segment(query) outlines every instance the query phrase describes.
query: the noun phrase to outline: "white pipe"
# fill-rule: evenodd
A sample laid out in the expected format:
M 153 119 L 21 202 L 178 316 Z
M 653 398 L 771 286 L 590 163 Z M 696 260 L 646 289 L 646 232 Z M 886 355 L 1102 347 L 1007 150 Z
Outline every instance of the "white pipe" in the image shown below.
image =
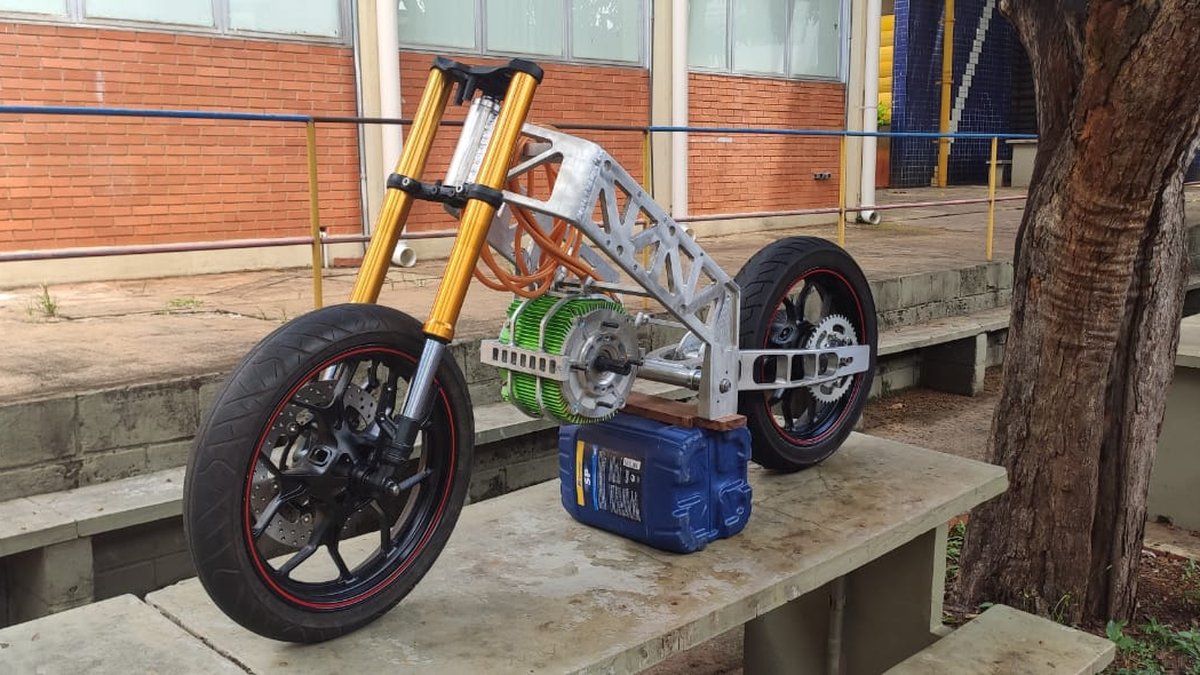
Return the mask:
M 386 118 L 401 118 L 400 73 L 399 64 L 398 12 L 395 0 L 376 0 L 376 22 L 379 74 L 380 116 Z M 389 169 L 395 165 L 400 155 L 402 144 L 402 134 L 400 125 L 382 125 L 382 141 L 383 165 Z
M 392 257 L 392 263 L 397 266 L 406 268 L 415 266 L 417 260 L 417 256 L 416 251 L 409 246 L 405 241 L 399 241 L 394 249 Z
M 863 130 L 867 132 L 876 132 L 878 128 L 878 120 L 881 10 L 881 0 L 867 0 L 867 14 L 865 44 Z M 876 206 L 875 183 L 875 173 L 877 149 L 877 137 L 862 137 L 862 168 L 860 174 L 860 206 Z M 880 214 L 876 211 L 859 211 L 858 220 L 874 224 L 880 223 Z
M 376 0 L 376 23 L 379 77 L 380 116 L 386 118 L 401 118 L 401 108 L 398 24 L 398 8 L 396 0 Z M 389 171 L 397 164 L 402 146 L 402 130 L 399 124 L 381 125 L 381 139 L 382 165 Z M 416 253 L 402 240 L 397 243 L 392 258 L 394 264 L 404 267 L 412 267 L 417 262 Z
M 688 108 L 688 0 L 673 0 L 672 5 L 671 39 L 672 57 L 671 116 L 671 126 L 686 127 L 689 119 Z M 676 218 L 687 217 L 688 210 L 688 133 L 671 133 L 671 199 L 672 215 Z

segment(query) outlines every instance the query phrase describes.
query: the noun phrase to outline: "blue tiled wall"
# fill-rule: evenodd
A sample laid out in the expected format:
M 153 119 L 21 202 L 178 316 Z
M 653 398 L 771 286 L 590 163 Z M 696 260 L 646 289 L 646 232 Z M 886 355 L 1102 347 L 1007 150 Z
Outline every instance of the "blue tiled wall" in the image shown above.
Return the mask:
M 892 131 L 937 131 L 939 124 L 944 0 L 896 0 L 892 124 Z M 971 81 L 958 127 L 959 132 L 1007 132 L 1011 95 L 1011 53 L 1014 36 L 1011 26 L 994 5 L 978 58 L 971 71 Z M 892 139 L 891 180 L 894 187 L 929 186 L 936 167 L 937 142 L 925 139 Z M 955 4 L 953 79 L 951 105 L 957 100 L 987 0 L 957 0 Z M 951 146 L 949 176 L 951 184 L 973 184 L 986 182 L 990 147 L 989 140 L 957 140 Z M 1001 159 L 1009 159 L 1009 149 L 1001 142 Z

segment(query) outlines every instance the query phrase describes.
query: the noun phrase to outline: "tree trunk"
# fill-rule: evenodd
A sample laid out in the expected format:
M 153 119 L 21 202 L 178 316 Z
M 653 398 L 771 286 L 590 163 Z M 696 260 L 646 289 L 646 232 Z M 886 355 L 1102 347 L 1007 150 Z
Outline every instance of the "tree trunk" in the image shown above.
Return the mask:
M 1030 55 L 1037 91 L 1040 133 L 1039 152 L 1017 246 L 1014 292 L 1001 395 L 988 448 L 992 460 L 1009 470 L 1010 490 L 973 513 L 962 561 L 961 596 L 966 603 L 1003 602 L 1072 622 L 1131 617 L 1134 605 L 1150 473 L 1172 373 L 1188 269 L 1182 181 L 1200 125 L 1200 0 L 1125 1 L 1109 0 L 1012 0 L 1001 3 Z

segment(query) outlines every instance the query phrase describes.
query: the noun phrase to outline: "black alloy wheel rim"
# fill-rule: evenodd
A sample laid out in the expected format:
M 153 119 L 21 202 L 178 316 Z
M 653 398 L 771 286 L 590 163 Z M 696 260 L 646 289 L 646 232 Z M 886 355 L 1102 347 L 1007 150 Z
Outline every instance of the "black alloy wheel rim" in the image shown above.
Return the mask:
M 856 343 L 861 344 L 866 339 L 863 312 L 853 286 L 839 273 L 830 269 L 812 269 L 801 276 L 781 297 L 772 313 L 764 338 L 764 348 L 791 349 L 805 348 L 822 321 L 834 316 L 844 317 L 855 331 Z M 845 387 L 836 400 L 823 401 L 808 387 L 764 391 L 764 395 L 770 418 L 780 433 L 797 446 L 817 444 L 837 427 L 863 377 L 860 373 L 849 376 L 853 381 L 838 380 L 838 384 Z M 775 379 L 775 361 L 769 360 L 763 364 L 762 377 L 766 380 Z M 792 378 L 802 376 L 802 365 L 797 358 Z
M 252 458 L 245 488 L 243 528 L 253 560 L 268 586 L 285 599 L 309 609 L 338 609 L 359 602 L 389 586 L 423 549 L 441 516 L 450 490 L 455 457 L 453 413 L 444 394 L 435 386 L 431 416 L 423 427 L 411 458 L 394 476 L 406 488 L 395 498 L 356 479 L 354 468 L 371 465 L 380 444 L 380 426 L 374 417 L 380 413 L 395 419 L 416 366 L 413 356 L 387 347 L 369 347 L 342 354 L 318 366 L 296 385 L 274 412 Z M 347 539 L 369 535 L 373 528 L 377 536 L 372 553 L 347 559 L 341 545 Z

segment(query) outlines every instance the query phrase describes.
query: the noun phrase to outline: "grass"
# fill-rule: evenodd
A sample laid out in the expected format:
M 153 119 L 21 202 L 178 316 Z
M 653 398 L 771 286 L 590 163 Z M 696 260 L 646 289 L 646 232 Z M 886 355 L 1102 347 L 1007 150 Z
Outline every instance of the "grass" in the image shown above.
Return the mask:
M 168 304 L 168 310 L 192 310 L 202 307 L 204 303 L 201 299 L 189 296 L 169 299 Z
M 47 284 L 40 284 L 40 293 L 31 300 L 27 308 L 27 313 L 31 318 L 36 314 L 49 318 L 54 318 L 58 316 L 59 306 L 57 300 L 50 294 Z
M 1182 579 L 1183 583 L 1183 592 L 1185 597 L 1196 602 L 1200 602 L 1200 565 L 1195 560 L 1189 559 L 1185 565 Z
M 1132 628 L 1124 621 L 1109 621 L 1105 630 L 1108 639 L 1115 643 L 1121 657 L 1122 666 L 1104 671 L 1120 675 L 1200 675 L 1200 627 L 1179 629 L 1150 618 L 1147 623 Z M 949 529 L 947 540 L 946 573 L 947 586 L 956 581 L 959 575 L 962 550 L 966 532 L 966 523 L 958 522 Z M 1184 566 L 1179 591 L 1189 598 L 1200 599 L 1200 564 L 1190 559 Z M 1063 623 L 1073 597 L 1065 594 L 1048 612 L 1052 620 Z M 984 611 L 993 603 L 983 603 L 977 610 Z
M 1127 621 L 1109 621 L 1106 627 L 1106 635 L 1115 645 L 1124 658 L 1126 665 L 1116 670 L 1115 675 L 1162 675 L 1169 672 L 1162 662 L 1164 652 L 1177 654 L 1184 657 L 1183 672 L 1189 675 L 1200 675 L 1200 629 L 1177 630 L 1170 626 L 1161 624 L 1153 618 L 1140 627 L 1140 635 L 1131 635 L 1126 632 Z
M 949 585 L 956 581 L 960 571 L 960 559 L 966 531 L 966 523 L 960 521 L 950 528 L 948 533 L 947 542 L 946 577 L 946 584 Z

